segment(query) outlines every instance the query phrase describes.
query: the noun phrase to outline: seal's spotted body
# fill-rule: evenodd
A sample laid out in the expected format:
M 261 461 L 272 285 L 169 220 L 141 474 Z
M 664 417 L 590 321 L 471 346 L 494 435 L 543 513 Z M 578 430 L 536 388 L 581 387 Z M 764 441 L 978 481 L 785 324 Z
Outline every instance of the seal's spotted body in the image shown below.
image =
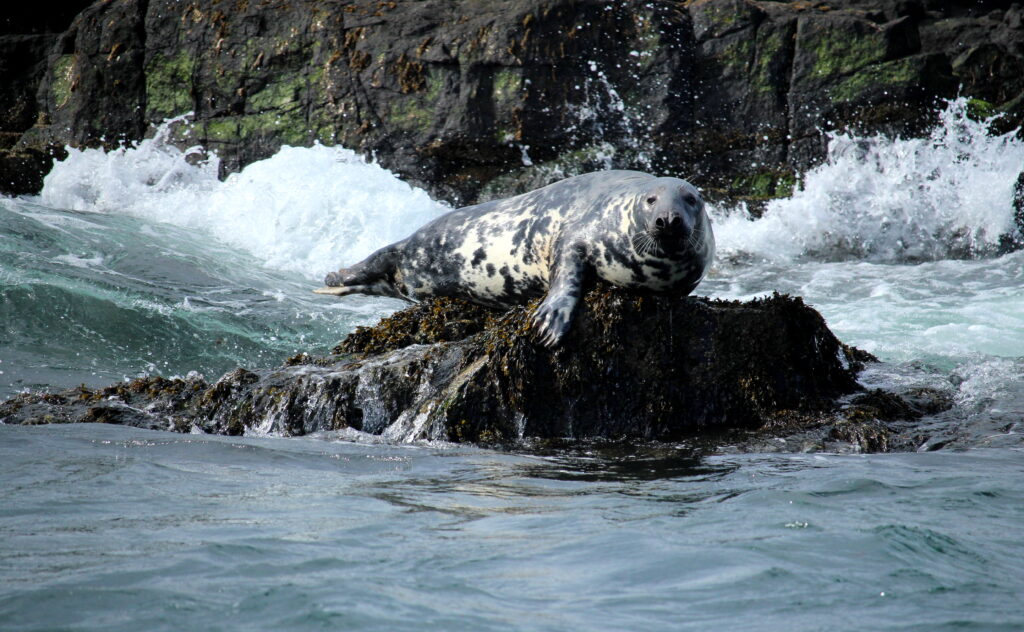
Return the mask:
M 496 307 L 510 307 L 547 294 L 532 319 L 543 342 L 553 347 L 567 331 L 584 282 L 590 274 L 619 287 L 690 293 L 703 277 L 714 255 L 714 238 L 702 199 L 691 184 L 676 178 L 660 178 L 634 171 L 604 171 L 573 177 L 522 195 L 453 210 L 422 227 L 408 238 L 383 248 L 353 267 L 329 274 L 320 293 L 343 295 L 358 293 L 398 297 L 416 301 L 437 296 L 453 296 Z

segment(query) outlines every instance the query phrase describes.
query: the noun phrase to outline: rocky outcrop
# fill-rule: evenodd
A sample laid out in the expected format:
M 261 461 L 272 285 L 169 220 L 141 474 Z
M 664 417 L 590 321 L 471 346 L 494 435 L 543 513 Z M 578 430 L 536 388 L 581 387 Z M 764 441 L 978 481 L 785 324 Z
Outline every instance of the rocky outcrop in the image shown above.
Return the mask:
M 638 167 L 648 171 L 685 175 L 714 195 L 759 199 L 789 192 L 796 173 L 823 157 L 822 130 L 841 127 L 914 133 L 926 123 L 937 97 L 973 95 L 982 111 L 1007 113 L 1002 125 L 1013 127 L 1024 117 L 1024 11 L 1019 3 L 916 0 L 841 0 L 834 2 L 776 2 L 747 0 L 623 3 L 588 0 L 519 0 L 495 4 L 468 0 L 384 1 L 104 0 L 87 7 L 61 36 L 36 41 L 22 57 L 39 60 L 40 46 L 49 46 L 45 61 L 14 89 L 27 105 L 0 123 L 13 153 L 41 156 L 56 147 L 109 145 L 141 138 L 154 122 L 192 110 L 196 116 L 180 141 L 217 150 L 227 172 L 274 153 L 281 144 L 339 143 L 373 156 L 405 178 L 456 204 L 525 190 L 574 173 L 600 167 Z M 38 81 L 35 102 L 25 98 Z
M 95 390 L 80 388 L 56 394 L 23 394 L 0 405 L 0 421 L 7 423 L 103 422 L 152 428 L 227 434 L 278 432 L 289 436 L 349 428 L 402 441 L 429 439 L 509 445 L 532 439 L 610 439 L 736 441 L 736 431 L 755 431 L 757 437 L 814 432 L 820 441 L 843 441 L 862 449 L 886 449 L 889 445 L 883 421 L 914 415 L 913 406 L 890 394 L 875 394 L 857 409 L 837 406 L 842 397 L 861 390 L 855 378 L 859 364 L 871 357 L 841 344 L 828 330 L 819 314 L 795 298 L 780 296 L 744 303 L 664 296 L 642 296 L 600 286 L 590 292 L 564 345 L 553 352 L 534 342 L 528 333 L 526 308 L 500 313 L 456 300 L 436 300 L 396 313 L 373 328 L 356 330 L 328 357 L 295 356 L 279 369 L 254 371 L 238 368 L 211 385 L 198 377 L 182 379 L 146 378 Z

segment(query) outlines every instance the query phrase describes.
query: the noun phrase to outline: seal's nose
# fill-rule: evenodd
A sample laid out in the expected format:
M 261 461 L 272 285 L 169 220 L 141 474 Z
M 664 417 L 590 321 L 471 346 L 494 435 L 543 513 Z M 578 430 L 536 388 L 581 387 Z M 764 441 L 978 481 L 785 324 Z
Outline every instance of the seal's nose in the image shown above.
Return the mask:
M 685 231 L 686 227 L 685 222 L 681 214 L 675 213 L 671 213 L 656 218 L 655 223 L 655 227 L 657 231 L 662 232 L 681 233 Z

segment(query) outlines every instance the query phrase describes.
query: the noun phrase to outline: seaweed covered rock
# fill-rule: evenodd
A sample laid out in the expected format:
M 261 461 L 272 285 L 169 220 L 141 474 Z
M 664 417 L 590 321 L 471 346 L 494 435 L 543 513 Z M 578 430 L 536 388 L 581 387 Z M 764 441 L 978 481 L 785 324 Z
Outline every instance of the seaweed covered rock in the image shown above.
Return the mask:
M 777 296 L 761 301 L 738 303 L 632 294 L 601 287 L 591 292 L 565 343 L 552 353 L 529 340 L 526 309 L 513 310 L 479 335 L 480 353 L 468 356 L 461 382 L 434 417 L 442 421 L 450 439 L 488 440 L 497 437 L 629 437 L 670 441 L 706 430 L 765 427 L 779 415 L 797 412 L 813 416 L 831 408 L 836 397 L 858 388 L 842 348 L 819 315 L 796 298 Z
M 833 417 L 838 397 L 860 390 L 854 375 L 864 356 L 841 344 L 829 331 L 820 315 L 797 298 L 779 295 L 745 303 L 667 296 L 638 295 L 600 285 L 588 293 L 573 328 L 559 349 L 551 352 L 531 339 L 527 307 L 498 313 L 454 299 L 439 299 L 414 306 L 385 319 L 375 327 L 356 330 L 329 357 L 298 356 L 279 369 L 252 371 L 238 368 L 211 385 L 199 378 L 171 380 L 148 378 L 96 390 L 81 388 L 58 394 L 23 394 L 0 405 L 0 420 L 6 423 L 105 422 L 177 430 L 232 434 L 277 432 L 288 436 L 350 428 L 400 441 L 428 439 L 510 444 L 530 438 L 675 440 L 739 429 L 768 429 L 816 426 Z

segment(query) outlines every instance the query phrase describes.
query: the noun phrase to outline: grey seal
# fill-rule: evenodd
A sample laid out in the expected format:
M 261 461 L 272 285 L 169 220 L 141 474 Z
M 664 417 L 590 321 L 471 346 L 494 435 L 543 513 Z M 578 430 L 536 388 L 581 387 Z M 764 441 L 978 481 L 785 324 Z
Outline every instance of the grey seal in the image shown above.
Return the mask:
M 415 302 L 434 297 L 457 297 L 490 307 L 509 308 L 545 295 L 530 322 L 543 345 L 556 347 L 569 329 L 586 281 L 595 277 L 622 288 L 690 294 L 703 278 L 714 257 L 715 244 L 711 223 L 698 190 L 685 180 L 633 171 L 611 170 L 575 176 L 524 194 L 455 209 L 428 223 L 407 238 L 383 248 L 349 268 L 328 274 L 318 293 L 342 296 L 356 293 L 400 298 Z

